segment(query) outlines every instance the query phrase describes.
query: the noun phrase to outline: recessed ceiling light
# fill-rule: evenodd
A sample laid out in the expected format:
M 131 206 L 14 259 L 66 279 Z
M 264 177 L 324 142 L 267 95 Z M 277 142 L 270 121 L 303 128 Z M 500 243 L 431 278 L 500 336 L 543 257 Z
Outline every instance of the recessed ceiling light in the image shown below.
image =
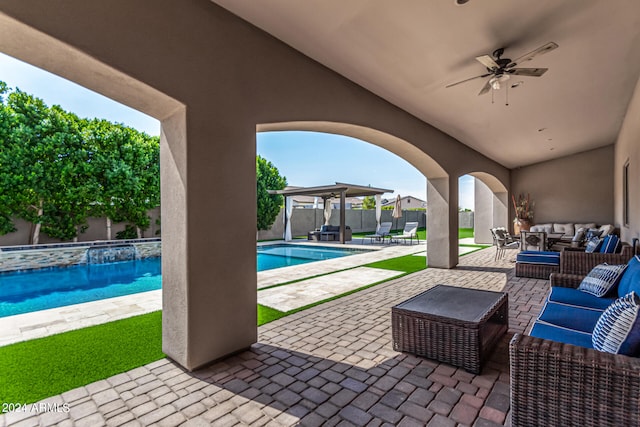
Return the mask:
M 469 0 L 455 0 L 456 4 L 459 5 L 463 5 L 467 3 L 468 3 Z

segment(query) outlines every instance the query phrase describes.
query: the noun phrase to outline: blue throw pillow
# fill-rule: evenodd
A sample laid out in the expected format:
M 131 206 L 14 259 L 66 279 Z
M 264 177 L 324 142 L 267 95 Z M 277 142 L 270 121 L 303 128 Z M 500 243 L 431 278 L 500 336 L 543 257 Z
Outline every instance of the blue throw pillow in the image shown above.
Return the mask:
M 600 253 L 617 253 L 621 244 L 618 236 L 614 235 L 607 235 L 603 240 L 600 249 L 599 248 Z
M 640 300 L 634 291 L 618 299 L 605 310 L 597 322 L 592 335 L 592 339 L 593 347 L 597 350 L 610 353 L 632 356 L 636 356 L 640 347 Z
M 627 264 L 627 268 L 624 273 L 622 277 L 618 286 L 618 297 L 622 297 L 633 291 L 640 294 L 640 256 L 636 255 L 637 256 L 632 257 Z
M 601 239 L 597 237 L 594 237 L 589 240 L 588 241 L 586 245 L 585 250 L 586 253 L 590 253 L 597 252 L 599 249 L 602 243 L 602 239 Z
M 603 297 L 615 288 L 627 266 L 627 264 L 617 265 L 610 265 L 606 264 L 600 264 L 593 268 L 589 273 L 582 281 L 578 288 L 581 291 L 589 293 L 598 297 Z

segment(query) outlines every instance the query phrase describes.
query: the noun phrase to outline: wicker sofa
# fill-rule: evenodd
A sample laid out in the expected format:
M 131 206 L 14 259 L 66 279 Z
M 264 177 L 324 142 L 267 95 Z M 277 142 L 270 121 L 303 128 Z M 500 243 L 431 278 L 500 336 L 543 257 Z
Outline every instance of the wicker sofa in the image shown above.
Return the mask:
M 510 344 L 511 403 L 513 426 L 565 425 L 601 426 L 640 425 L 640 358 L 602 352 L 592 348 L 589 328 L 593 328 L 595 320 L 615 298 L 599 298 L 577 290 L 583 278 L 595 265 L 605 262 L 619 264 L 634 257 L 632 247 L 627 245 L 620 254 L 587 254 L 575 251 L 564 251 L 562 257 L 561 272 L 550 275 L 551 290 L 541 314 L 528 335 L 515 334 Z M 619 286 L 618 295 L 632 290 L 640 294 L 640 258 L 630 260 Z M 585 330 L 576 331 L 571 327 Z
M 599 226 L 595 223 L 547 223 L 545 224 L 537 224 L 530 227 L 531 232 L 559 233 L 563 234 L 560 240 L 554 243 L 551 248 L 552 250 L 559 251 L 567 247 L 584 247 L 585 243 L 586 232 L 592 230 L 598 233 L 601 238 L 615 232 L 615 228 L 612 224 L 607 224 Z

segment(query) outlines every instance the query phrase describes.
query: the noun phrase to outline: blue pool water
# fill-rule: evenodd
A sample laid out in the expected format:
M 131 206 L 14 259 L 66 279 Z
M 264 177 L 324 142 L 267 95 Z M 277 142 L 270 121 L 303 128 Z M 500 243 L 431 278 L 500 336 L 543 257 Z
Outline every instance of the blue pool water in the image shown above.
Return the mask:
M 257 270 L 260 271 L 301 264 L 346 256 L 358 253 L 370 252 L 369 250 L 334 247 L 311 246 L 303 245 L 276 244 L 272 245 L 259 246 L 257 250 Z
M 0 317 L 30 312 L 92 301 L 159 289 L 161 288 L 161 262 L 159 257 L 135 261 L 128 261 L 109 264 L 84 265 L 0 274 Z
M 126 295 L 153 290 L 161 289 L 161 258 L 150 258 L 145 260 L 119 262 L 108 264 L 84 265 L 0 274 L 0 317 L 4 317 L 24 313 Z M 342 248 L 312 247 L 301 245 L 281 245 L 258 246 L 257 253 L 258 271 L 266 270 L 344 256 L 367 251 Z

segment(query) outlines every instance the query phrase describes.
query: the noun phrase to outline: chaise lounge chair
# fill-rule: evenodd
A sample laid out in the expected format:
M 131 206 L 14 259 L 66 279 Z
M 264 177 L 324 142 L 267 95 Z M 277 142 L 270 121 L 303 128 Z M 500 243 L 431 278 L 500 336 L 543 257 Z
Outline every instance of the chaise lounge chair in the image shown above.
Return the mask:
M 364 236 L 363 241 L 364 243 L 364 239 L 369 238 L 371 244 L 374 240 L 378 242 L 382 241 L 384 243 L 385 236 L 389 236 L 392 224 L 391 222 L 383 222 L 378 225 L 375 234 L 367 235 Z
M 412 245 L 413 239 L 416 239 L 418 244 L 420 243 L 419 239 L 417 235 L 418 222 L 406 222 L 405 226 L 402 234 L 394 235 L 390 235 L 390 238 L 393 242 L 394 240 L 398 242 L 402 239 L 405 243 L 408 238 Z

